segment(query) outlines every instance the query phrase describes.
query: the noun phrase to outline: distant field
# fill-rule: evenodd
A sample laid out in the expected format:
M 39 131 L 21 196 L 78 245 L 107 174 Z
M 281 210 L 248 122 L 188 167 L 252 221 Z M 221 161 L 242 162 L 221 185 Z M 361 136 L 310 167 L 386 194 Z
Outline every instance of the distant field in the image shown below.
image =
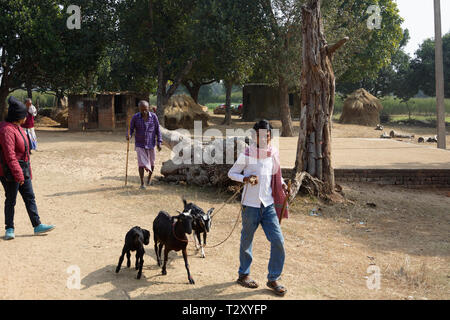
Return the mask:
M 398 99 L 393 98 L 395 97 L 386 97 L 381 99 L 381 102 L 383 106 L 383 113 L 391 115 L 408 115 L 410 111 L 411 115 L 414 115 L 414 119 L 420 119 L 415 116 L 431 117 L 435 117 L 436 113 L 436 98 L 414 98 L 409 101 L 408 104 L 402 102 Z M 343 102 L 342 98 L 336 96 L 335 111 L 337 113 L 342 113 Z M 445 99 L 445 106 L 446 114 L 450 115 L 450 99 Z

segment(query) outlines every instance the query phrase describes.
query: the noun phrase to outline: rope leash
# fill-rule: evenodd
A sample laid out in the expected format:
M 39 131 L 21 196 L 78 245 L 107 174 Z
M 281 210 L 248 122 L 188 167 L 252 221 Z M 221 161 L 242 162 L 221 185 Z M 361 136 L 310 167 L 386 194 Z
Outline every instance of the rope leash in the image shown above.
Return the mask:
M 225 202 L 222 206 L 211 215 L 211 219 L 212 218 L 226 206 L 226 205 L 237 197 L 242 189 L 245 185 L 244 183 L 242 186 L 240 186 L 238 190 L 227 200 Z
M 214 248 L 219 246 L 226 242 L 231 236 L 236 228 L 240 219 L 241 212 L 243 211 L 243 207 L 241 203 L 241 210 L 239 211 L 232 229 L 228 236 L 222 241 L 212 246 L 205 246 L 202 248 Z M 221 210 L 231 201 L 236 198 L 240 191 L 244 188 L 245 184 L 243 184 L 224 204 L 221 208 L 219 208 L 211 218 Z M 242 198 L 244 199 L 248 188 L 245 188 L 245 190 Z M 195 242 L 195 237 L 194 239 L 194 244 Z

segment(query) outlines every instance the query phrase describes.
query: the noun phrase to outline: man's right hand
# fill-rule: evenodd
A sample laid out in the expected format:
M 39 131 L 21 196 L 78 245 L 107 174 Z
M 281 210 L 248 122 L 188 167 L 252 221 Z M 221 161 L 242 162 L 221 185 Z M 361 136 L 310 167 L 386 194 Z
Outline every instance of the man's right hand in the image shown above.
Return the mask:
M 244 177 L 243 182 L 246 183 L 251 183 L 249 184 L 254 185 L 258 184 L 258 177 L 254 175 L 252 175 L 248 177 Z
M 128 134 L 126 137 L 127 141 L 130 140 L 130 136 Z

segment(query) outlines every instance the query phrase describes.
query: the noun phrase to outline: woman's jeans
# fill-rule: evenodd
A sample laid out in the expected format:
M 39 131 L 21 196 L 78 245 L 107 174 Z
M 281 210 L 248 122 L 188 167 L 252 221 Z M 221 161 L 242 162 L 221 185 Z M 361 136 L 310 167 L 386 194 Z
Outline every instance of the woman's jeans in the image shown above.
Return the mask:
M 242 215 L 242 225 L 240 249 L 240 261 L 239 276 L 250 274 L 250 266 L 253 258 L 252 253 L 252 243 L 255 232 L 260 223 L 267 238 L 271 244 L 270 258 L 268 268 L 268 280 L 273 281 L 278 280 L 282 272 L 285 258 L 284 241 L 277 215 L 273 204 L 269 206 L 265 207 L 261 204 L 261 208 L 256 208 L 247 206 L 243 206 Z
M 32 185 L 31 179 L 25 180 L 24 184 L 21 186 L 16 182 L 7 182 L 5 177 L 0 177 L 1 182 L 5 191 L 5 221 L 6 229 L 14 228 L 14 218 L 16 199 L 19 191 L 23 199 L 30 219 L 33 227 L 36 227 L 41 224 L 35 200 L 35 197 Z

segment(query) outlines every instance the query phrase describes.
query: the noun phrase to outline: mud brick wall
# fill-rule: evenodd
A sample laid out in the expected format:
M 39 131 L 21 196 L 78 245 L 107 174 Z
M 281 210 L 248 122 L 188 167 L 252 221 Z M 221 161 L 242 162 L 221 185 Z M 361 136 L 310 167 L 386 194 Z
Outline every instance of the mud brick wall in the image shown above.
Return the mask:
M 399 185 L 414 188 L 439 187 L 440 188 L 450 188 L 450 169 L 335 169 L 335 178 L 337 183 L 354 182 L 375 183 L 381 185 Z M 289 177 L 293 169 L 283 169 L 283 177 Z
M 98 107 L 98 125 L 99 129 L 104 130 L 113 130 L 115 127 L 115 123 L 114 100 L 114 95 L 97 95 Z
M 81 95 L 72 95 L 68 97 L 68 126 L 69 130 L 82 130 L 83 126 L 84 107 L 82 102 L 83 96 Z

